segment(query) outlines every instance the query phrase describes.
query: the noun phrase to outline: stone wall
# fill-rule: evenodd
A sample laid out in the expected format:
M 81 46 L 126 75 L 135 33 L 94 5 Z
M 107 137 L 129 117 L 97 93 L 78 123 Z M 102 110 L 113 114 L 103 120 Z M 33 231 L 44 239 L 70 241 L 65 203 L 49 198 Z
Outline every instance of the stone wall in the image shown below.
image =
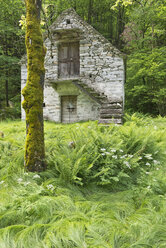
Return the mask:
M 21 71 L 21 90 L 25 87 L 27 78 L 27 70 L 25 57 L 23 62 L 22 60 Z M 25 112 L 23 108 L 21 106 L 21 118 L 24 119 L 25 119 Z M 21 93 L 21 103 L 23 100 L 23 96 Z
M 52 86 L 46 85 L 44 89 L 44 101 L 45 105 L 44 110 L 44 119 L 53 121 L 58 122 L 62 121 L 61 120 L 61 96 L 70 95 L 78 96 L 77 97 L 77 119 L 78 121 L 83 120 L 94 120 L 98 119 L 100 105 L 98 104 L 94 101 L 88 96 L 84 94 L 75 86 L 71 83 L 63 83 L 61 84 L 57 84 Z
M 89 97 L 89 96 L 79 90 L 76 86 L 72 84 L 72 79 L 68 82 L 62 82 L 58 78 L 58 45 L 62 42 L 70 42 L 79 41 L 80 45 L 80 75 L 78 79 L 98 92 L 102 93 L 109 99 L 119 99 L 121 102 L 124 98 L 124 66 L 122 54 L 91 26 L 82 20 L 73 9 L 69 9 L 61 14 L 55 23 L 51 27 L 51 36 L 44 41 L 47 48 L 47 52 L 45 62 L 45 67 L 46 71 L 45 80 L 44 97 L 45 99 L 44 118 L 57 122 L 61 121 L 61 117 L 60 110 L 61 112 L 60 95 L 78 95 L 77 109 L 78 121 L 91 119 L 94 120 L 99 118 L 100 105 Z M 25 65 L 22 65 L 22 88 L 25 84 L 26 76 L 26 69 Z M 22 118 L 26 117 L 23 110 L 22 112 Z M 70 24 L 66 24 L 70 21 Z
M 59 42 L 65 41 L 80 40 L 80 76 L 81 80 L 90 85 L 97 90 L 101 92 L 105 93 L 105 95 L 111 98 L 117 98 L 122 99 L 124 94 L 124 68 L 123 55 L 109 42 L 91 26 L 85 22 L 78 16 L 74 10 L 70 9 L 62 14 L 52 26 L 51 29 L 54 34 L 52 35 L 53 47 L 53 56 L 56 56 L 53 58 L 54 68 L 57 73 L 58 68 L 57 60 L 58 52 L 57 47 Z M 48 39 L 46 42 L 48 47 L 51 43 Z M 70 24 L 66 24 L 66 20 L 70 20 Z M 58 76 L 56 72 L 54 78 Z M 72 36 L 72 31 L 73 29 L 74 35 Z

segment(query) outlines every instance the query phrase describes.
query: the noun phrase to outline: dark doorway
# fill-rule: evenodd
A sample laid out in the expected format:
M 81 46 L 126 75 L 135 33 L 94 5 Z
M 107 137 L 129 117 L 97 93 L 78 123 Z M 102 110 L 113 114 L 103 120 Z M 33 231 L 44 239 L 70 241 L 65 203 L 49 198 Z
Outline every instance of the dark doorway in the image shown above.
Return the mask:
M 77 120 L 77 96 L 61 96 L 61 121 L 64 123 L 69 123 L 76 122 Z

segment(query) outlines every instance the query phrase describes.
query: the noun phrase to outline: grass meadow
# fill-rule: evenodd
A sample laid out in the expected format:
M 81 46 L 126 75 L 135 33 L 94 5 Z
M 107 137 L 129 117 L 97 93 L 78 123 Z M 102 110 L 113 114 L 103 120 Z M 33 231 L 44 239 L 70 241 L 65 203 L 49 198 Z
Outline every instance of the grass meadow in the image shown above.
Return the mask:
M 154 119 L 135 114 L 131 116 L 126 115 L 124 125 L 120 126 L 112 124 L 106 127 L 99 125 L 95 122 L 90 122 L 70 124 L 60 124 L 45 122 L 45 143 L 47 166 L 47 171 L 40 173 L 31 173 L 24 170 L 25 122 L 19 120 L 13 121 L 0 121 L 0 131 L 4 132 L 4 137 L 0 137 L 0 248 L 110 248 L 166 248 L 166 118 L 159 117 Z

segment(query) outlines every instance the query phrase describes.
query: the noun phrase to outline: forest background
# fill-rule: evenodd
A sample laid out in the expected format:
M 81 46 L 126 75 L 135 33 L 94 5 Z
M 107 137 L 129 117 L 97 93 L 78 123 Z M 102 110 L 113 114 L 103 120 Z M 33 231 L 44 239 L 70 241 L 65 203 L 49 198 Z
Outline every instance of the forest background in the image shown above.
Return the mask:
M 112 0 L 43 0 L 42 25 L 43 32 L 47 31 L 47 27 L 53 23 L 61 12 L 70 7 L 74 8 L 79 15 L 96 29 L 112 43 L 116 47 L 126 55 L 126 76 L 125 89 L 126 95 L 125 110 L 130 113 L 135 112 L 141 112 L 145 114 L 158 115 L 164 116 L 166 113 L 166 24 L 166 0 L 134 0 L 132 1 Z M 20 117 L 21 100 L 20 65 L 20 59 L 25 53 L 25 5 L 23 0 L 0 0 L 0 73 L 0 87 L 1 91 L 0 98 L 0 119 L 4 119 L 7 117 Z

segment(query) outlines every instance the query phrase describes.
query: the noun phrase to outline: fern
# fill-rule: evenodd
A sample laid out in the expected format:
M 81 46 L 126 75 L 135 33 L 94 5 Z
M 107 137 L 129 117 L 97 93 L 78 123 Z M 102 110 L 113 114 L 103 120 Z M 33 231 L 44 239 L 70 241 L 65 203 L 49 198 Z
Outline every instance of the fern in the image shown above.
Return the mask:
M 0 128 L 6 136 L 0 140 L 0 247 L 9 248 L 62 248 L 86 247 L 91 248 L 138 248 L 146 247 L 161 248 L 166 247 L 166 200 L 165 151 L 166 145 L 165 126 L 166 120 L 160 117 L 155 119 L 145 118 L 135 115 L 128 118 L 123 126 L 110 125 L 106 128 L 94 122 L 80 123 L 68 125 L 64 125 L 47 122 L 45 130 L 48 170 L 39 174 L 25 172 L 23 167 L 24 127 L 24 122 L 0 122 Z M 75 144 L 75 149 L 68 146 L 72 140 Z

